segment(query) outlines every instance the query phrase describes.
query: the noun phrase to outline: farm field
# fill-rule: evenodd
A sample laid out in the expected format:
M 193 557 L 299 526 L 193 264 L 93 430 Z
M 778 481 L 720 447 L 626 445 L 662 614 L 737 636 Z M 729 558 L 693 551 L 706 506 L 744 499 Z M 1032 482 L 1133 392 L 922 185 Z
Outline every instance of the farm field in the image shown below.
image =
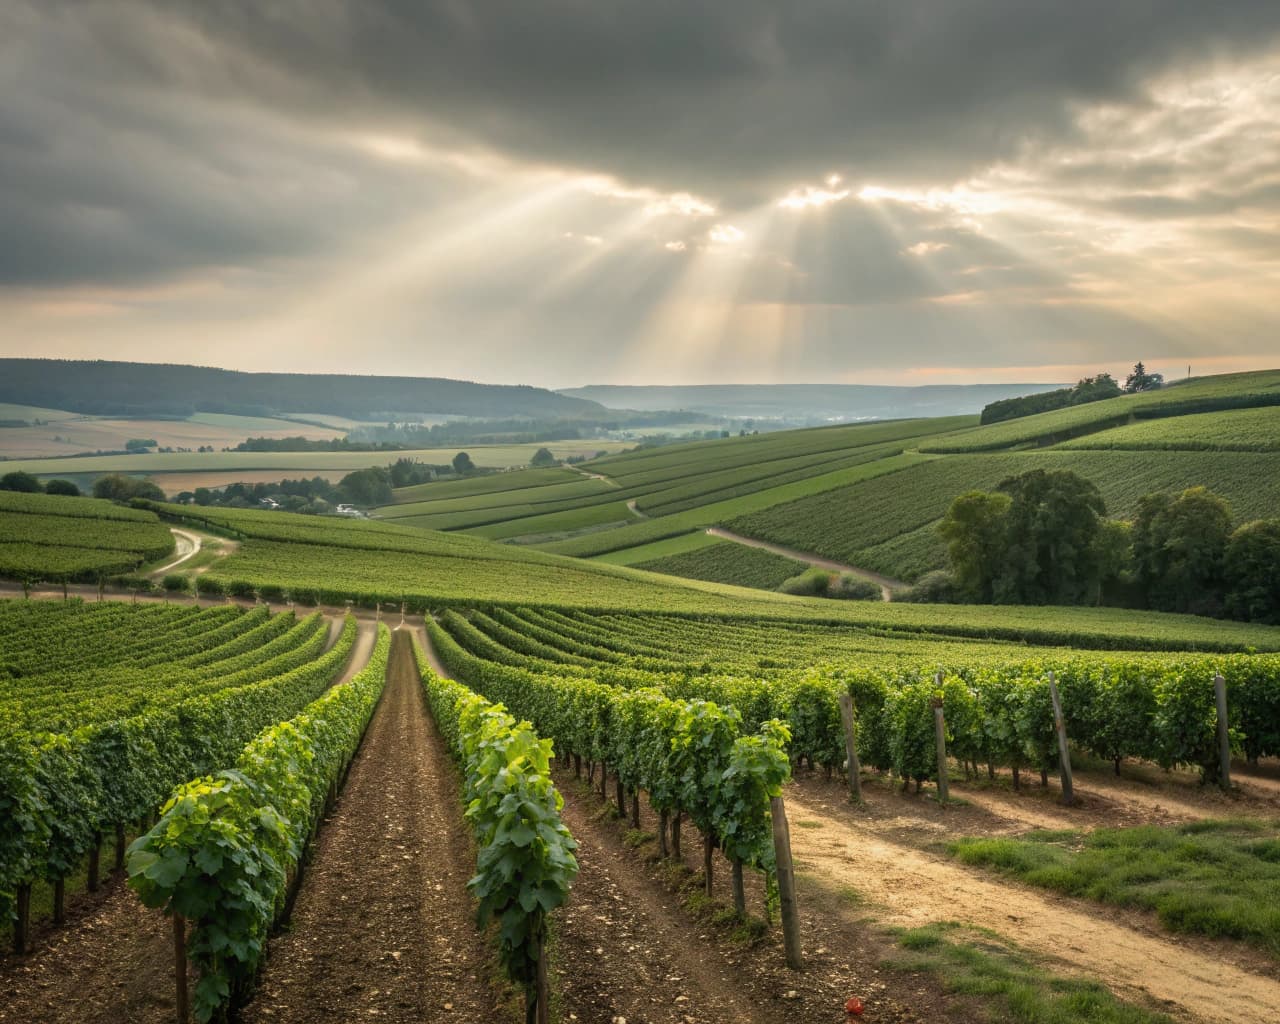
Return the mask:
M 1259 408 L 1193 414 L 1155 420 L 1144 420 L 1092 434 L 1058 445 L 1062 449 L 1181 450 L 1190 451 L 1280 451 L 1280 405 Z
M 272 481 L 287 478 L 322 476 L 334 480 L 356 469 L 388 464 L 398 458 L 409 458 L 432 464 L 448 464 L 460 448 L 383 452 L 277 452 L 147 453 L 132 455 L 78 457 L 73 459 L 41 458 L 17 458 L 3 464 L 5 471 L 24 471 L 43 478 L 63 476 L 88 477 L 112 472 L 149 477 L 169 495 L 202 486 L 215 487 L 235 482 Z M 466 446 L 476 465 L 488 468 L 526 465 L 542 444 Z M 584 442 L 550 442 L 547 446 L 560 458 L 595 454 L 598 450 L 621 446 L 619 442 L 592 441 Z M 286 428 L 280 436 L 306 434 L 306 427 Z M 248 436 L 239 434 L 234 444 Z
M 270 418 L 198 413 L 184 420 L 164 419 L 125 419 L 90 417 L 53 410 L 33 410 L 0 418 L 40 419 L 50 421 L 39 426 L 0 428 L 0 459 L 27 461 L 102 451 L 123 450 L 129 439 L 154 439 L 159 447 L 194 448 L 211 445 L 216 448 L 233 447 L 251 436 L 277 438 L 296 436 L 325 440 L 343 437 L 343 430 Z M 67 473 L 92 471 L 92 466 L 81 469 L 67 468 Z M 19 409 L 23 407 L 0 406 L 0 414 L 6 408 Z
M 519 1020 L 529 1000 L 549 999 L 559 1020 L 831 1020 L 855 993 L 873 1021 L 970 1019 L 976 986 L 994 1019 L 1270 1024 L 1280 1012 L 1274 855 L 1280 820 L 1280 627 L 1109 608 L 898 604 L 797 598 L 772 592 L 803 563 L 704 532 L 711 525 L 866 567 L 877 559 L 908 573 L 939 555 L 932 526 L 954 493 L 1036 466 L 1069 466 L 1096 481 L 1118 515 L 1150 489 L 1205 482 L 1231 499 L 1237 518 L 1273 514 L 1278 501 L 1270 451 L 1061 450 L 932 455 L 910 450 L 933 436 L 914 421 L 735 438 L 613 456 L 578 468 L 526 469 L 405 489 L 373 520 L 0 492 L 0 550 L 21 548 L 25 562 L 0 565 L 35 596 L 0 601 L 0 806 L 14 806 L 31 827 L 0 843 L 0 901 L 28 951 L 0 957 L 1 1019 L 38 1020 L 48 1004 L 64 1019 L 172 1020 L 174 1007 L 172 910 L 198 893 L 214 902 L 188 916 L 190 992 L 197 1020 L 216 1016 L 236 991 L 243 1021 L 328 1020 L 334 1014 L 403 1019 Z M 771 795 L 785 803 L 806 970 L 791 972 L 777 902 L 766 904 L 776 870 Z M 841 697 L 851 698 L 862 801 L 850 802 Z M 1231 788 L 1223 792 L 1214 679 L 1220 673 L 1228 713 Z M 1069 739 L 1075 802 L 1065 805 L 1050 672 Z M 225 552 L 210 558 L 173 550 L 173 529 L 225 538 Z M 520 927 L 476 929 L 476 875 L 494 896 L 481 910 Z M 545 989 L 529 969 L 551 922 Z M 244 876 L 218 853 L 230 834 L 252 871 Z M 515 786 L 529 836 L 503 816 Z M 944 713 L 945 760 L 937 755 L 934 701 Z M 205 942 L 226 933 L 237 951 L 213 956 Z M 67 552 L 120 565 L 66 564 Z M 534 529 L 569 537 L 533 547 Z
M 1022 445 L 1042 445 L 1055 443 L 1127 423 L 1130 418 L 1150 419 L 1226 410 L 1280 405 L 1280 369 L 1238 374 L 1227 374 L 1176 382 L 1159 390 L 1118 397 L 988 425 L 957 431 L 921 444 L 921 450 L 942 453 L 957 453 L 1006 449 Z

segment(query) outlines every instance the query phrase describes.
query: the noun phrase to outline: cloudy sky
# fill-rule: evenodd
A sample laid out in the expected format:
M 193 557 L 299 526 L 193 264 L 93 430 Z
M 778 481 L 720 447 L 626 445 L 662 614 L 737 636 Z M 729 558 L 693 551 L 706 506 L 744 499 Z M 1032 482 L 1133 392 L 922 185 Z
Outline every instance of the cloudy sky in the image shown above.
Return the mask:
M 590 383 L 1060 381 L 1102 368 L 1119 373 L 1137 358 L 1172 375 L 1280 365 L 1280 9 L 1276 0 L 632 0 L 5 0 L 0 5 L 0 354 L 159 360 L 241 368 L 414 374 L 562 386 Z

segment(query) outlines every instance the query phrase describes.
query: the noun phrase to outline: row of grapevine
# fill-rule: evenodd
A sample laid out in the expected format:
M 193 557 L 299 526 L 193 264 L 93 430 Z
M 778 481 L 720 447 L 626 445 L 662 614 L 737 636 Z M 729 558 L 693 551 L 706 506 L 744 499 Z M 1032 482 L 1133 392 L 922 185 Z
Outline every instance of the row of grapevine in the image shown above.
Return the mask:
M 769 804 L 791 773 L 786 751 L 790 731 L 781 720 L 765 720 L 746 726 L 738 709 L 701 699 L 674 699 L 655 688 L 622 688 L 582 676 L 554 674 L 486 660 L 469 653 L 439 624 L 428 618 L 427 630 L 444 665 L 485 697 L 500 702 L 531 723 L 540 735 L 550 737 L 564 754 L 614 768 L 619 784 L 633 792 L 644 791 L 665 825 L 671 816 L 687 815 L 713 845 L 718 846 L 733 863 L 762 871 L 771 878 L 775 869 Z
M 95 700 L 116 704 L 119 698 L 109 687 L 86 699 L 88 725 L 61 732 L 15 730 L 0 743 L 0 814 L 13 825 L 0 831 L 0 920 L 12 916 L 16 894 L 38 878 L 56 882 L 69 873 L 87 851 L 97 851 L 103 834 L 115 829 L 118 851 L 125 824 L 149 817 L 176 783 L 231 762 L 245 742 L 265 725 L 288 717 L 323 691 L 348 659 L 355 642 L 356 622 L 349 617 L 336 644 L 321 655 L 325 630 L 314 630 L 303 650 L 305 661 L 288 653 L 255 665 L 257 651 L 250 650 L 225 664 L 238 669 L 235 675 L 217 675 L 222 662 L 208 668 L 211 678 L 198 674 L 186 679 L 157 676 L 155 688 L 137 713 L 122 717 L 100 717 L 91 711 Z
M 354 755 L 384 687 L 392 633 L 382 624 L 370 662 L 350 681 L 327 691 L 293 718 L 265 727 L 245 746 L 231 768 L 181 784 L 164 806 L 159 823 L 130 846 L 128 861 L 129 880 L 145 904 L 185 918 L 193 927 L 185 950 L 200 974 L 192 1007 L 201 1022 L 224 1016 L 230 1006 L 246 995 L 264 951 L 269 930 L 285 905 L 287 890 L 326 801 Z
M 1213 676 L 1220 671 L 1226 679 L 1232 740 L 1237 750 L 1252 759 L 1280 754 L 1280 657 L 1269 655 L 1165 656 L 1096 654 L 1062 651 L 1038 659 L 982 657 L 972 664 L 880 666 L 840 662 L 762 675 L 688 673 L 649 674 L 609 659 L 592 672 L 578 664 L 587 647 L 571 634 L 561 644 L 568 655 L 560 674 L 610 679 L 625 686 L 656 686 L 674 700 L 706 699 L 739 709 L 749 729 L 775 718 L 788 724 L 790 758 L 834 768 L 845 758 L 837 698 L 845 691 L 853 696 L 859 721 L 859 757 L 864 765 L 894 771 L 904 778 L 923 779 L 937 771 L 930 702 L 939 695 L 944 701 L 952 754 L 968 763 L 1046 772 L 1056 765 L 1057 751 L 1047 679 L 1052 669 L 1058 676 L 1067 727 L 1073 742 L 1101 757 L 1148 759 L 1167 766 L 1193 765 L 1211 779 L 1217 770 L 1216 721 Z M 484 616 L 465 621 L 451 612 L 441 619 L 450 633 L 474 654 L 493 662 L 540 672 L 554 671 L 554 662 L 502 647 L 499 638 L 514 632 L 521 617 L 506 614 L 502 633 L 483 633 Z M 538 630 L 542 653 L 551 652 L 548 629 Z M 939 668 L 944 669 L 941 693 L 934 677 Z
M 476 874 L 467 884 L 479 902 L 478 921 L 481 928 L 495 922 L 500 962 L 509 979 L 524 989 L 531 1019 L 540 1001 L 546 999 L 546 915 L 564 902 L 579 868 L 572 852 L 577 846 L 559 816 L 564 801 L 551 781 L 552 740 L 541 738 L 528 723 L 515 720 L 501 703 L 492 703 L 458 683 L 435 674 L 421 648 L 415 648 L 420 673 L 432 715 L 454 756 L 463 764 L 466 815 L 475 835 L 478 851 Z

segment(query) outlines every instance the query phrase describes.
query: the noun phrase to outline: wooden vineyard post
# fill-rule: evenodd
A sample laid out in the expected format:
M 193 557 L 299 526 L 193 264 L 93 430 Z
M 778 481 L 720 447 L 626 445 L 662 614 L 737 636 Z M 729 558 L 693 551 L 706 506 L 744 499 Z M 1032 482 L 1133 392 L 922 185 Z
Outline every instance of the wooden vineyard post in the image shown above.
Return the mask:
M 672 856 L 678 860 L 682 859 L 681 837 L 682 811 L 677 810 L 674 815 L 671 822 L 671 848 Z
M 777 876 L 780 897 L 785 956 L 788 967 L 794 970 L 802 970 L 803 964 L 800 941 L 799 917 L 788 825 L 782 796 L 773 796 L 771 800 L 771 813 Z
M 631 822 L 633 829 L 639 830 L 641 826 L 639 790 L 633 787 L 631 797 Z
M 662 858 L 667 858 L 670 852 L 668 842 L 668 829 L 670 818 L 669 810 L 664 809 L 659 812 L 659 853 Z
M 189 1017 L 189 1006 L 187 986 L 187 959 L 185 947 L 186 936 L 185 919 L 182 915 L 174 914 L 173 919 L 176 995 L 176 1015 L 178 1024 L 187 1024 Z
M 31 887 L 29 883 L 18 885 L 16 889 L 16 917 L 13 927 L 13 950 L 16 955 L 24 955 L 27 951 L 27 938 L 30 920 L 30 903 Z
M 618 808 L 618 817 L 625 820 L 627 814 L 626 803 L 625 788 L 619 772 L 615 777 L 615 789 Z
M 940 803 L 946 803 L 949 799 L 949 785 L 948 781 L 944 710 L 942 696 L 933 697 L 932 704 L 935 724 L 938 798 Z M 942 681 L 942 673 L 938 672 L 935 678 L 938 688 L 941 689 Z
M 1060 755 L 1060 767 L 1063 804 L 1069 806 L 1073 804 L 1073 778 L 1067 736 L 1060 698 L 1056 683 L 1055 673 L 1051 671 L 1048 674 L 1048 681 L 1053 710 Z
M 732 863 L 732 884 L 735 910 L 739 918 L 746 920 L 746 907 L 743 863 L 736 859 Z
M 704 893 L 710 898 L 713 894 L 713 856 L 715 845 L 712 837 L 709 832 L 704 838 Z
M 121 821 L 115 824 L 115 851 L 114 870 L 118 872 L 124 870 L 125 866 L 126 837 L 124 825 Z
M 531 1002 L 529 1002 L 530 996 L 526 995 L 526 1024 L 549 1024 L 549 989 L 546 959 L 547 955 L 546 930 L 544 924 L 539 927 L 537 943 L 537 964 Z
M 101 840 L 101 834 L 94 833 L 89 853 L 87 892 L 97 892 L 99 888 Z
M 600 763 L 601 772 L 600 791 L 601 799 L 607 802 L 607 764 L 603 759 Z
M 1220 758 L 1220 786 L 1225 791 L 1229 791 L 1231 786 L 1230 777 L 1230 744 L 1228 714 L 1225 679 L 1220 672 L 1215 674 L 1214 680 L 1217 720 L 1217 734 Z
M 847 768 L 851 798 L 858 803 L 863 800 L 860 779 L 860 766 L 856 750 L 856 737 L 852 696 L 846 692 L 839 696 L 839 703 L 847 755 Z
M 62 925 L 65 921 L 65 878 L 61 876 L 54 881 L 53 898 L 53 922 L 57 925 Z

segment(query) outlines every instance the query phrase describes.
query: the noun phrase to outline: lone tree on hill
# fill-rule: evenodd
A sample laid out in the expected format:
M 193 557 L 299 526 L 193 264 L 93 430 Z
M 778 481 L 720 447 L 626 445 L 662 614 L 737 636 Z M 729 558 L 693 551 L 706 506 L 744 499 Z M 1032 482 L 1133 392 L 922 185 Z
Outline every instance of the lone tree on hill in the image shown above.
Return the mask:
M 459 452 L 454 457 L 452 461 L 452 465 L 455 472 L 459 475 L 464 475 L 475 470 L 475 466 L 467 452 Z
M 1162 387 L 1164 382 L 1163 375 L 1157 373 L 1151 374 L 1147 373 L 1143 362 L 1139 361 L 1134 365 L 1133 369 L 1126 379 L 1124 390 L 1128 393 L 1136 393 L 1158 389 Z

